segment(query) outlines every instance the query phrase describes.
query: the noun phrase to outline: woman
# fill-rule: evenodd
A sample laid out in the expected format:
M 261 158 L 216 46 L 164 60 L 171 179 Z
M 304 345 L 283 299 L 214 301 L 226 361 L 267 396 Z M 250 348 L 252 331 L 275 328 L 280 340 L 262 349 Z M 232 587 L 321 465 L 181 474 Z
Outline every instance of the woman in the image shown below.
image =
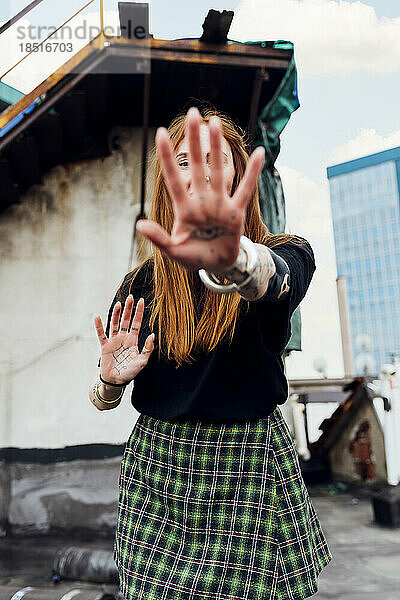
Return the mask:
M 259 146 L 249 158 L 242 133 L 227 116 L 207 108 L 202 115 L 194 106 L 156 134 L 155 187 L 150 219 L 138 221 L 137 228 L 152 244 L 152 255 L 125 277 L 109 310 L 106 334 L 99 315 L 94 320 L 101 347 L 100 368 L 89 391 L 92 402 L 101 410 L 117 407 L 127 384 L 134 379 L 132 403 L 140 414 L 127 443 L 121 465 L 118 519 L 114 550 L 122 594 L 126 600 L 251 600 L 302 599 L 318 591 L 317 576 L 332 557 L 302 477 L 296 450 L 278 405 L 285 402 L 288 392 L 282 353 L 290 337 L 290 317 L 307 291 L 315 269 L 313 252 L 307 241 L 294 235 L 271 235 L 261 220 L 256 183 L 264 162 L 264 150 Z

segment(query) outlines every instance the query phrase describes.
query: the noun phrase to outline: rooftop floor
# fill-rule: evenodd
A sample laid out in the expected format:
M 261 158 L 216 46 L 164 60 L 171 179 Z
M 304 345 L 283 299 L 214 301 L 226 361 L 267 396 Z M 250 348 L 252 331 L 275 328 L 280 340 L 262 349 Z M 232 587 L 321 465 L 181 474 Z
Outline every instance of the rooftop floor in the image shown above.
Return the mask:
M 332 560 L 322 571 L 319 578 L 319 592 L 312 597 L 316 600 L 400 600 L 400 528 L 389 528 L 375 523 L 372 502 L 368 494 L 363 491 L 357 492 L 335 494 L 315 495 L 313 488 L 309 488 L 311 498 L 319 518 L 333 556 Z
M 309 486 L 310 495 L 334 558 L 323 570 L 319 578 L 319 592 L 312 597 L 316 600 L 400 600 L 400 528 L 394 529 L 375 524 L 371 500 L 367 493 L 354 491 L 341 493 L 332 493 L 332 487 L 319 488 Z M 49 536 L 37 536 L 28 538 L 16 537 L 0 538 L 0 600 L 3 600 L 5 590 L 15 586 L 15 591 L 26 586 L 53 586 L 51 580 L 53 559 L 57 550 L 65 546 L 74 545 L 113 550 L 113 540 L 104 539 L 94 540 Z M 76 582 L 62 581 L 57 588 L 61 591 L 76 587 Z M 81 587 L 90 587 L 101 590 L 101 584 L 77 583 Z M 112 586 L 107 586 L 107 590 L 112 591 Z

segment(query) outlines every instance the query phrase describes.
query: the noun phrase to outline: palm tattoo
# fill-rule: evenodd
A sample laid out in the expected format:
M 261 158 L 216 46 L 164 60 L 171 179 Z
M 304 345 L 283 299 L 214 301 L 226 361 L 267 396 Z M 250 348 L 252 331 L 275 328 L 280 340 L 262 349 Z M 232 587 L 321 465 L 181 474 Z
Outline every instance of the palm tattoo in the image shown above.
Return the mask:
M 248 161 L 244 175 L 231 197 L 230 190 L 232 182 L 229 178 L 230 169 L 235 169 L 228 161 L 224 168 L 223 155 L 229 160 L 227 155 L 222 149 L 224 140 L 219 117 L 211 117 L 208 123 L 209 144 L 210 176 L 206 176 L 200 130 L 202 119 L 198 110 L 192 106 L 187 113 L 185 125 L 186 129 L 185 138 L 188 142 L 188 152 L 179 152 L 189 156 L 190 170 L 183 174 L 174 155 L 175 151 L 167 130 L 161 127 L 157 130 L 156 143 L 164 179 L 174 211 L 174 223 L 170 234 L 157 223 L 149 220 L 138 220 L 137 229 L 171 258 L 190 270 L 205 269 L 220 273 L 234 264 L 239 252 L 239 244 L 244 226 L 247 206 L 251 198 L 264 162 L 264 149 L 259 147 L 253 152 Z
M 117 350 L 112 353 L 113 358 L 114 356 L 115 363 L 113 369 L 119 376 L 122 372 L 122 371 L 127 369 L 127 364 L 133 360 L 131 353 L 131 349 L 126 347 L 122 344 Z
M 115 304 L 111 319 L 111 335 L 109 339 L 105 334 L 100 316 L 96 316 L 95 321 L 95 325 L 102 349 L 102 361 L 103 377 L 110 382 L 109 374 L 116 377 L 118 381 L 111 381 L 111 383 L 121 383 L 132 380 L 136 375 L 147 363 L 149 357 L 154 347 L 154 338 L 151 334 L 146 340 L 142 352 L 139 352 L 138 345 L 138 333 L 140 329 L 142 321 L 144 309 L 144 301 L 142 298 L 138 301 L 131 327 L 129 327 L 133 306 L 134 304 L 133 297 L 130 293 L 126 301 L 120 325 L 120 316 L 122 307 L 119 301 Z M 125 374 L 126 376 L 122 382 L 120 378 Z
M 191 237 L 192 239 L 207 240 L 207 241 L 215 239 L 223 235 L 232 235 L 232 232 L 225 230 L 221 227 L 216 227 L 212 228 L 198 228 L 197 230 L 193 230 Z
M 137 357 L 139 353 L 138 346 L 126 347 L 121 343 L 120 347 L 115 350 L 112 354 L 115 362 L 113 369 L 119 376 L 123 370 L 127 370 L 128 364 Z M 138 332 L 140 328 L 132 327 L 130 331 L 133 332 L 133 331 Z M 119 330 L 113 330 L 113 334 L 117 334 Z M 127 328 L 122 328 L 121 326 L 121 331 L 127 331 Z

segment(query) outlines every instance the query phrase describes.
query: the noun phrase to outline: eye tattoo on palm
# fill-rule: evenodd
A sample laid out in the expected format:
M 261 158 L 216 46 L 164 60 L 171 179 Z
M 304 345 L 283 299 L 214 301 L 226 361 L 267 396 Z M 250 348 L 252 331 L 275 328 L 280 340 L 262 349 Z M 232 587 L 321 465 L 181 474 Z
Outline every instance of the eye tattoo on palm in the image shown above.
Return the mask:
M 219 226 L 204 228 L 198 228 L 192 231 L 190 238 L 195 239 L 207 241 L 213 240 L 224 235 L 232 235 L 234 233 L 224 228 Z
M 122 371 L 127 369 L 127 364 L 133 360 L 133 358 L 130 352 L 132 348 L 127 348 L 123 344 L 113 352 L 113 356 L 115 363 L 113 367 L 116 371 L 119 376 Z

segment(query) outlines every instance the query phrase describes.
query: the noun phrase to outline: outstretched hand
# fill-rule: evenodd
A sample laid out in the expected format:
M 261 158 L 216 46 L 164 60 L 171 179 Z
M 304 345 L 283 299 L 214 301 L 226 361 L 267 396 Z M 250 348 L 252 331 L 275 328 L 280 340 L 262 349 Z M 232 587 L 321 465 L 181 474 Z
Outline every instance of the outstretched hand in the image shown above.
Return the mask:
M 154 334 L 148 335 L 141 353 L 138 348 L 138 338 L 144 311 L 144 302 L 143 297 L 138 301 L 131 327 L 129 327 L 134 301 L 133 297 L 130 293 L 126 300 L 121 322 L 119 324 L 122 306 L 120 302 L 115 303 L 110 323 L 110 330 L 109 339 L 105 334 L 101 318 L 98 314 L 94 319 L 96 329 L 101 348 L 100 372 L 103 379 L 111 383 L 125 385 L 129 383 L 147 364 L 154 347 Z
M 233 195 L 229 195 L 225 186 L 221 146 L 223 137 L 220 119 L 216 116 L 211 117 L 209 121 L 210 151 L 210 176 L 206 177 L 200 141 L 200 130 L 201 116 L 197 108 L 193 107 L 188 110 L 185 122 L 191 168 L 193 193 L 189 195 L 177 164 L 168 131 L 162 127 L 157 130 L 156 144 L 166 185 L 172 202 L 175 217 L 171 235 L 156 222 L 147 220 L 139 220 L 136 226 L 139 231 L 171 258 L 190 270 L 204 269 L 215 272 L 221 272 L 231 267 L 235 262 L 239 252 L 240 237 L 243 233 L 247 207 L 251 198 L 264 162 L 264 148 L 258 146 L 251 155 L 244 175 Z

